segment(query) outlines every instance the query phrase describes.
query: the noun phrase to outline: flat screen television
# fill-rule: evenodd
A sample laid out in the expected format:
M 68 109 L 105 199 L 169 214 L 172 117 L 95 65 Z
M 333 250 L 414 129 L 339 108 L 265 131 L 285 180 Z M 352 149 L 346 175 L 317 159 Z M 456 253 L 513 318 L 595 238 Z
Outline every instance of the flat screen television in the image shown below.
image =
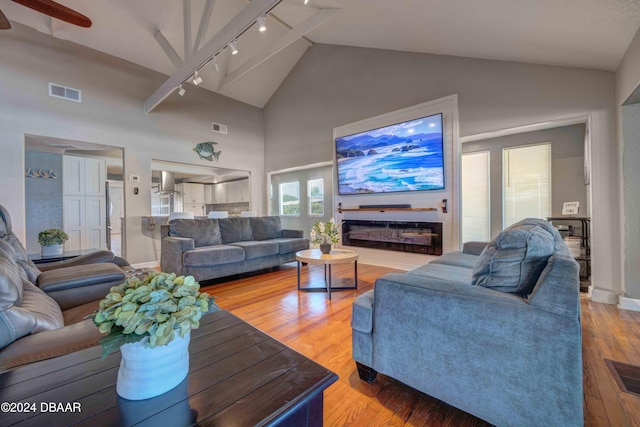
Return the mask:
M 338 194 L 345 195 L 434 190 L 441 190 L 445 188 L 444 175 L 444 150 L 442 124 L 442 113 L 353 134 L 336 138 L 336 149 L 338 188 Z

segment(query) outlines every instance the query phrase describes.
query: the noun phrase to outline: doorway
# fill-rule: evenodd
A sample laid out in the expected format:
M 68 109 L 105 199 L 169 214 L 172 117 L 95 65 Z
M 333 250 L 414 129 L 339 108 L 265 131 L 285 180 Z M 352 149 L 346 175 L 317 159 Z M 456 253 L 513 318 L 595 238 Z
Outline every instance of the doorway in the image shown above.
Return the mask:
M 328 162 L 268 173 L 269 197 L 269 214 L 280 216 L 283 228 L 304 230 L 306 236 L 316 221 L 327 221 L 334 216 L 333 197 L 333 162 Z
M 106 199 L 106 184 L 107 180 L 113 185 L 123 187 L 122 179 L 123 173 L 123 148 L 85 142 L 65 140 L 37 135 L 25 135 L 25 188 L 26 230 L 25 247 L 29 254 L 40 253 L 37 235 L 40 231 L 50 228 L 58 228 L 75 235 L 67 243 L 74 243 L 73 249 L 108 249 L 109 231 L 106 225 L 109 214 Z M 105 166 L 99 182 L 93 186 L 101 189 L 102 194 L 90 196 L 90 210 L 95 213 L 95 218 L 91 224 L 92 228 L 87 231 L 88 238 L 83 238 L 78 230 L 69 226 L 70 215 L 65 213 L 65 196 L 69 196 L 70 192 L 64 185 L 74 181 L 69 177 L 64 180 L 65 159 L 92 159 Z M 120 236 L 125 235 L 121 225 L 125 216 L 124 199 L 120 197 Z M 78 213 L 83 210 L 79 194 L 74 194 Z M 121 242 L 118 255 L 125 256 L 124 246 Z M 84 180 L 78 177 L 75 182 L 82 184 Z M 65 243 L 65 250 L 71 250 L 69 246 Z M 82 241 L 89 244 L 82 247 Z M 90 171 L 95 171 L 94 167 L 90 166 Z

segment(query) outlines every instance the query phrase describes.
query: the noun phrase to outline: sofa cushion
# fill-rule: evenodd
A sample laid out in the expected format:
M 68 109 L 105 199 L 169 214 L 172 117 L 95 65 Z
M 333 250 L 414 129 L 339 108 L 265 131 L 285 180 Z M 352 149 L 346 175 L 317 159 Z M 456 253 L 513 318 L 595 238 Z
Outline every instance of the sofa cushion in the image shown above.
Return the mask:
M 545 267 L 548 259 L 554 252 L 555 246 L 553 233 L 542 220 L 527 219 L 510 226 L 493 239 L 481 253 L 473 270 L 472 284 L 485 287 L 504 292 L 526 295 L 531 293 L 541 273 Z
M 302 238 L 278 238 L 270 240 L 279 244 L 279 254 L 283 254 L 282 255 L 296 252 L 302 250 L 309 249 L 309 240 Z
M 226 244 L 236 242 L 253 240 L 252 230 L 250 224 L 249 218 L 239 217 L 228 218 L 218 219 L 221 234 L 222 244 Z
M 269 241 L 246 241 L 244 242 L 238 242 L 230 244 L 230 246 L 235 246 L 239 247 L 243 249 L 245 253 L 245 259 L 252 259 L 275 255 L 279 254 L 279 246 L 277 242 Z
M 217 220 L 208 218 L 204 219 L 177 219 L 170 221 L 169 228 L 169 232 L 170 236 L 173 236 L 193 239 L 196 248 L 205 246 L 218 245 L 222 243 L 219 225 Z
M 221 264 L 244 261 L 245 257 L 245 253 L 243 249 L 236 246 L 224 245 L 218 245 L 214 246 L 210 246 L 197 248 L 184 252 L 183 257 L 183 266 L 199 267 L 212 266 Z
M 464 285 L 471 285 L 473 269 L 460 266 L 453 265 L 429 263 L 409 271 L 405 274 L 419 276 L 425 280 L 432 279 Z
M 478 259 L 478 255 L 472 255 L 457 251 L 446 253 L 430 262 L 430 264 L 440 264 L 458 266 L 473 269 Z
M 263 217 L 253 217 L 249 218 L 251 226 L 253 238 L 255 240 L 266 240 L 281 237 L 281 221 L 279 216 L 267 216 Z

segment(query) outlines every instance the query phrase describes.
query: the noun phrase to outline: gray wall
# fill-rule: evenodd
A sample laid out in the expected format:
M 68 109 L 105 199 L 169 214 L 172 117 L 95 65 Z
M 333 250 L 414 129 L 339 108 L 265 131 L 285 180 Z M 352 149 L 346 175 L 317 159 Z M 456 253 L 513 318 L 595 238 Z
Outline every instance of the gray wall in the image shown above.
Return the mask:
M 547 142 L 551 142 L 552 172 L 552 216 L 561 216 L 563 202 L 574 201 L 580 201 L 580 216 L 589 216 L 589 208 L 587 204 L 587 187 L 584 182 L 583 166 L 584 162 L 584 145 L 585 125 L 577 125 L 482 140 L 462 144 L 462 154 L 480 151 L 490 151 L 491 236 L 495 236 L 503 229 L 502 224 L 502 152 L 503 148 Z M 579 223 L 574 223 L 574 228 L 580 230 Z
M 416 53 L 317 44 L 307 51 L 265 107 L 265 171 L 278 170 L 332 159 L 332 128 L 345 124 L 453 94 L 458 94 L 460 137 L 575 117 L 589 118 L 593 164 L 592 173 L 593 276 L 592 284 L 603 292 L 595 294 L 598 301 L 617 302 L 621 281 L 621 236 L 616 213 L 620 205 L 618 185 L 619 154 L 615 140 L 614 77 L 613 72 L 475 59 Z
M 63 182 L 62 175 L 63 165 L 62 154 L 26 151 L 25 156 L 25 170 L 29 168 L 33 170 L 53 171 L 58 179 L 42 178 L 25 178 L 26 237 L 26 241 L 23 241 L 28 253 L 40 253 L 40 247 L 37 240 L 39 231 L 51 228 L 63 229 Z
M 628 298 L 640 300 L 640 235 L 640 201 L 638 197 L 638 188 L 640 188 L 640 169 L 637 165 L 640 161 L 640 113 L 638 104 L 622 107 L 625 102 L 638 102 L 640 98 L 638 87 L 640 80 L 640 29 L 630 45 L 616 73 L 616 103 L 618 115 L 618 141 L 621 146 L 623 164 L 622 191 L 624 203 L 624 207 L 618 221 L 621 225 L 624 244 L 624 295 Z M 640 311 L 640 301 L 636 301 L 635 309 Z
M 247 170 L 257 177 L 264 176 L 264 135 L 262 110 L 191 85 L 183 98 L 173 93 L 152 114 L 143 113 L 143 103 L 168 77 L 119 59 L 14 24 L 12 31 L 2 31 L 0 47 L 0 127 L 2 134 L 0 141 L 0 202 L 10 210 L 17 235 L 25 239 L 25 211 L 24 145 L 25 135 L 39 135 L 68 140 L 103 144 L 124 149 L 124 191 L 126 220 L 126 257 L 132 263 L 156 262 L 153 237 L 143 226 L 142 217 L 151 215 L 150 191 L 141 191 L 135 196 L 129 174 L 140 175 L 140 182 L 134 185 L 146 190 L 151 187 L 151 159 L 166 160 L 184 163 Z M 69 102 L 48 96 L 48 81 L 82 90 L 82 103 Z M 222 151 L 219 162 L 202 161 L 193 150 L 197 143 L 214 139 Z M 263 188 L 259 185 L 252 186 L 252 206 L 262 213 Z M 211 121 L 229 125 L 229 135 L 212 134 Z M 158 55 L 164 55 L 158 45 L 149 48 L 158 50 Z

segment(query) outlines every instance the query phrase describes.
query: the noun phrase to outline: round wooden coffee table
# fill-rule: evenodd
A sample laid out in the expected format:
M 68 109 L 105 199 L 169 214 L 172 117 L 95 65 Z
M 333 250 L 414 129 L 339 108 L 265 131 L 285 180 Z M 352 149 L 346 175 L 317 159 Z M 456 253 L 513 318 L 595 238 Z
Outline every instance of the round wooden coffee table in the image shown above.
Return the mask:
M 324 254 L 318 249 L 311 249 L 296 252 L 298 290 L 307 291 L 322 291 L 327 292 L 329 300 L 331 300 L 331 290 L 338 290 L 357 289 L 357 265 L 358 253 L 352 250 L 340 249 L 332 249 L 329 254 Z M 303 263 L 324 265 L 325 275 L 325 287 L 301 287 L 300 282 L 300 270 L 302 262 Z M 349 263 L 354 262 L 354 286 L 348 287 L 332 287 L 331 282 L 331 265 L 336 264 Z M 327 272 L 327 265 L 328 267 L 328 275 Z

